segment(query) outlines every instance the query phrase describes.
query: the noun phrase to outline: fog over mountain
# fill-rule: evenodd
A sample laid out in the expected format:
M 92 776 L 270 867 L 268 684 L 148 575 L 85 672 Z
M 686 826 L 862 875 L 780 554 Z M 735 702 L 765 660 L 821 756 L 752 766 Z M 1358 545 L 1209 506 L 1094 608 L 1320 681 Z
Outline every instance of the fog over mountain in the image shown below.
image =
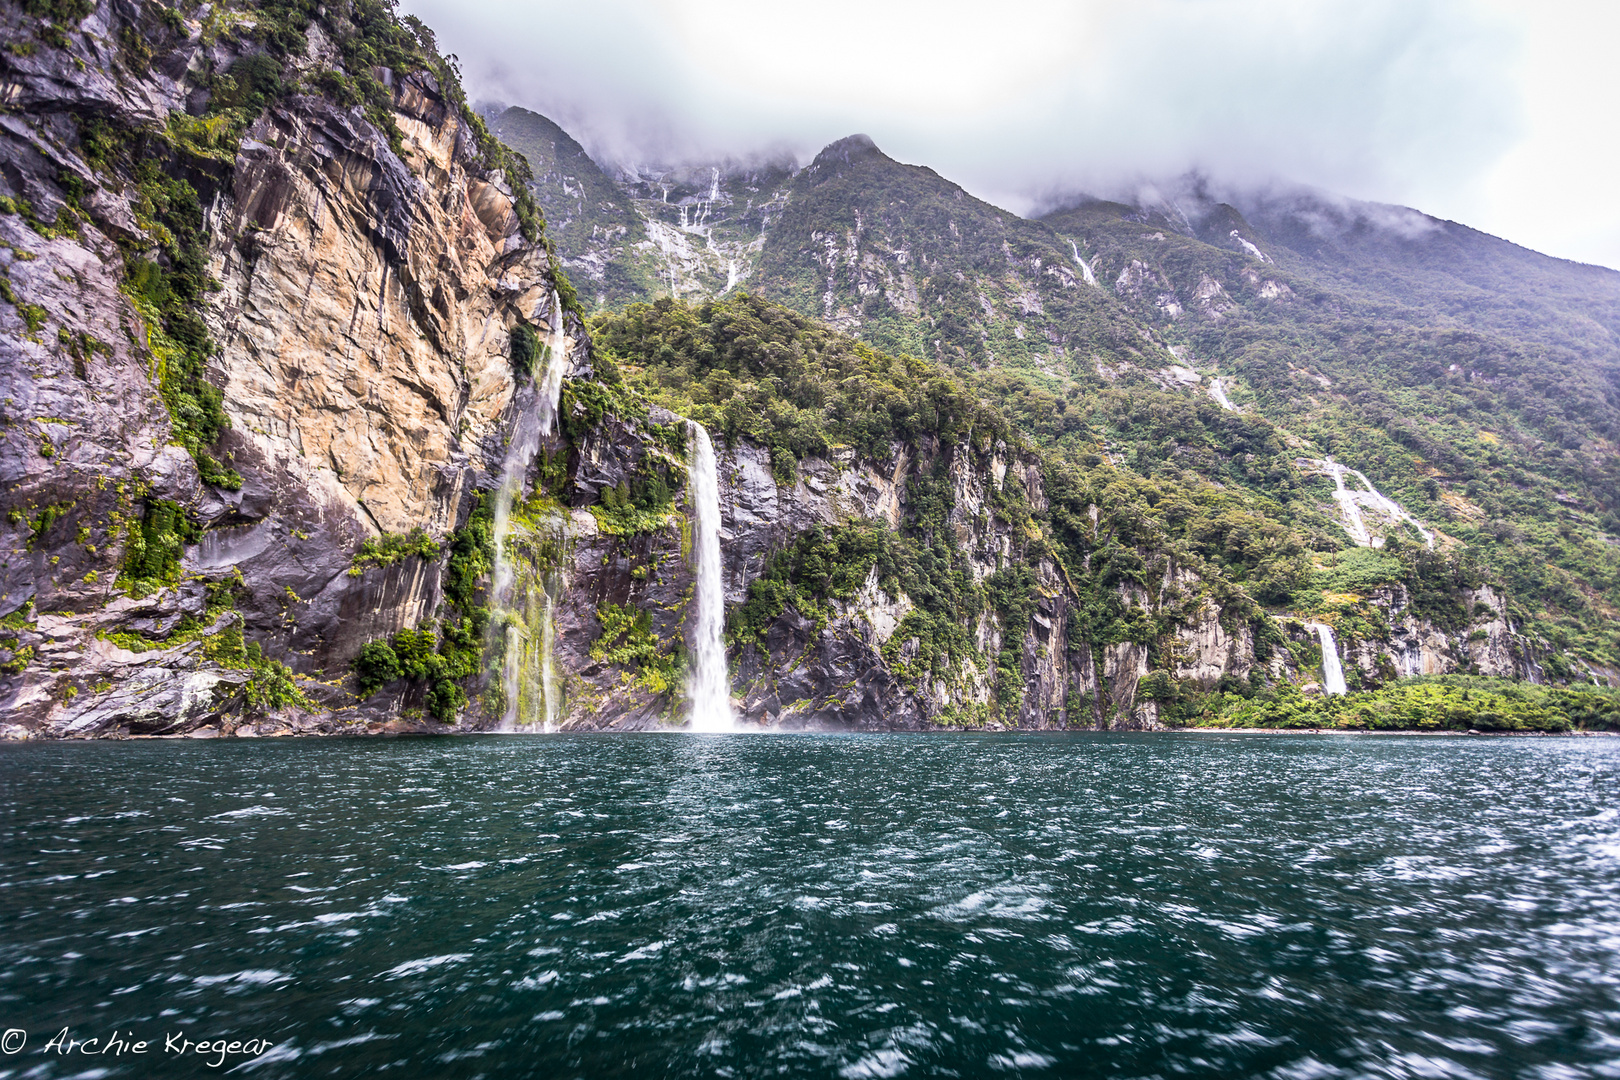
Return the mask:
M 704 160 L 793 152 L 801 162 L 840 136 L 862 130 L 901 160 L 927 164 L 990 201 L 1024 214 L 1078 190 L 1114 193 L 1193 169 L 1238 185 L 1283 179 L 1458 219 L 1555 255 L 1620 266 L 1620 217 L 1599 186 L 1615 163 L 1615 76 L 1593 51 L 1612 38 L 1616 14 L 1576 3 L 1551 12 L 1483 0 L 1290 4 L 1272 0 L 1156 0 L 1127 6 L 1048 0 L 1015 0 L 991 13 L 980 5 L 834 1 L 813 6 L 716 0 L 609 0 L 591 5 L 410 0 L 403 6 L 435 27 L 446 50 L 459 54 L 471 93 L 542 111 L 579 137 L 593 155 L 610 162 Z

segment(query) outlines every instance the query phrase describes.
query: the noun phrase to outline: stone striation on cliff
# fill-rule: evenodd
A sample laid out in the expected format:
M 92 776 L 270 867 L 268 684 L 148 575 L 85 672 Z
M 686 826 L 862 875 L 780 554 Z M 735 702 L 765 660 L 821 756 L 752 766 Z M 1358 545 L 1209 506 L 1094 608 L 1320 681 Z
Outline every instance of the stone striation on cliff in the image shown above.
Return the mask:
M 0 735 L 23 738 L 488 730 L 510 715 L 499 675 L 506 649 L 542 639 L 559 685 L 559 727 L 641 729 L 681 724 L 691 585 L 684 418 L 641 398 L 596 349 L 510 174 L 440 64 L 357 68 L 360 7 L 334 4 L 283 41 L 269 13 L 221 5 L 187 11 L 125 0 L 62 0 L 47 20 L 4 3 L 0 11 L 0 671 Z M 1156 727 L 1176 687 L 1314 678 L 1314 637 L 1150 537 L 1124 534 L 1102 495 L 1067 496 L 1064 527 L 1090 578 L 1078 583 L 1055 555 L 1052 462 L 1008 438 L 922 437 L 860 452 L 843 445 L 783 464 L 753 438 L 717 436 L 734 697 L 742 725 L 810 729 Z M 958 627 L 947 663 L 920 616 L 925 602 L 873 565 L 846 591 L 741 623 L 757 584 L 807 534 L 915 529 L 923 503 L 965 589 L 991 597 Z M 1484 587 L 1464 597 L 1470 625 L 1441 631 L 1394 588 L 1370 597 L 1389 633 L 1344 639 L 1344 667 L 1366 681 L 1448 670 L 1522 676 L 1534 667 L 1498 596 Z M 533 416 L 549 373 L 561 412 L 521 477 L 505 543 L 525 561 L 547 602 L 519 612 L 491 604 L 492 504 L 520 418 Z
M 355 566 L 361 541 L 419 528 L 441 540 L 466 517 L 473 493 L 499 466 L 515 383 L 507 351 L 516 324 L 547 325 L 556 299 L 545 249 L 524 238 L 508 181 L 483 158 L 465 113 L 430 71 L 370 73 L 388 88 L 390 132 L 359 106 L 335 102 L 310 75 L 344 72 L 342 15 L 307 26 L 304 49 L 287 60 L 283 82 L 307 77 L 224 139 L 211 134 L 208 96 L 266 52 L 251 32 L 253 13 L 219 6 L 186 13 L 153 5 L 108 2 L 45 22 L 11 4 L 2 6 L 0 76 L 7 112 L 0 120 L 0 269 L 9 285 L 0 313 L 4 494 L 0 706 L 12 734 L 76 735 L 214 730 L 273 712 L 273 729 L 350 730 L 368 715 L 333 716 L 354 699 L 343 683 L 351 658 L 368 639 L 427 621 L 441 605 L 441 564 L 412 555 L 387 565 Z M 207 295 L 198 312 L 208 335 L 206 382 L 217 388 L 228 427 L 207 449 L 210 484 L 184 446 L 162 389 L 174 325 L 139 307 L 142 264 L 176 275 L 173 235 L 152 195 L 169 196 L 180 182 L 196 195 Z M 176 547 L 169 580 L 130 589 L 131 542 Z

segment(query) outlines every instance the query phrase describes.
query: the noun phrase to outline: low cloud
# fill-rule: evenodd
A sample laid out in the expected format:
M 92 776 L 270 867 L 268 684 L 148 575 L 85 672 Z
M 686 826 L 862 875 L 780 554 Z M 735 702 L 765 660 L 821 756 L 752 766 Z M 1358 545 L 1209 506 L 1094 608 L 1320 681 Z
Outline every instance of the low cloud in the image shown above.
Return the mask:
M 548 115 L 578 137 L 598 160 L 622 164 L 795 156 L 801 163 L 833 139 L 861 130 L 897 159 L 929 166 L 980 196 L 1021 213 L 1079 191 L 1113 192 L 1194 170 L 1232 184 L 1302 183 L 1364 199 L 1406 203 L 1442 214 L 1467 205 L 1492 166 L 1521 138 L 1524 122 L 1514 73 L 1520 45 L 1512 13 L 1476 0 L 1144 0 L 1125 5 L 1099 0 L 1011 0 L 996 7 L 945 0 L 927 5 L 893 0 L 826 0 L 816 5 L 748 0 L 600 0 L 587 4 L 407 0 L 403 6 L 436 28 L 442 47 L 458 54 L 472 96 L 520 104 Z

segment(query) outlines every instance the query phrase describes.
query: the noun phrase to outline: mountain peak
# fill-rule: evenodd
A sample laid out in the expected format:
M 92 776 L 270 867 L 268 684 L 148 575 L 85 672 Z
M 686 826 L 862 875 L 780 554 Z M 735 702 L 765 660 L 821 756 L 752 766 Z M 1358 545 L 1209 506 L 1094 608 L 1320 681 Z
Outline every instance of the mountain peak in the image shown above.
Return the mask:
M 821 151 L 812 162 L 812 166 L 837 164 L 852 165 L 872 158 L 887 159 L 869 135 L 856 133 L 831 143 Z

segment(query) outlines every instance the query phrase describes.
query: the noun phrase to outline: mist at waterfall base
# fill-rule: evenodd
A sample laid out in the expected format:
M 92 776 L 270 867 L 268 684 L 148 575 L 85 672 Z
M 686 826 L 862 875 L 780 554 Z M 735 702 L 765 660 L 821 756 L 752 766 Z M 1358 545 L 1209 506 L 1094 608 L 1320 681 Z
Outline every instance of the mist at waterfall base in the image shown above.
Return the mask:
M 203 1061 L 62 1058 L 38 1052 L 53 1033 L 272 1040 L 272 1053 L 242 1072 L 254 1077 L 389 1075 L 446 1077 L 1083 1075 L 1564 1077 L 1612 1075 L 1620 1034 L 1620 740 L 1312 735 L 1078 733 L 1052 736 L 562 735 L 546 738 L 35 744 L 0 745 L 0 982 L 5 1024 L 30 1032 L 29 1048 L 0 1062 L 15 1077 L 207 1075 Z

